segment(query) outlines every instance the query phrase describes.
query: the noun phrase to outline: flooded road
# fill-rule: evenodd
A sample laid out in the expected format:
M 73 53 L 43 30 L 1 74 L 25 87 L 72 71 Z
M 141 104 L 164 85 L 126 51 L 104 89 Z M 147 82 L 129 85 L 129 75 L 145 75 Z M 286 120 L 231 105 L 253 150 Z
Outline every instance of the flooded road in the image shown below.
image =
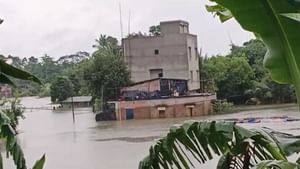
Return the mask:
M 188 119 L 169 119 L 147 120 L 128 121 L 116 122 L 102 122 L 96 123 L 94 119 L 94 114 L 88 111 L 75 111 L 75 124 L 73 124 L 71 111 L 59 112 L 54 112 L 51 110 L 33 110 L 28 109 L 25 112 L 26 119 L 20 120 L 20 124 L 18 128 L 20 133 L 18 137 L 25 154 L 27 161 L 28 167 L 31 167 L 34 162 L 45 153 L 46 155 L 46 162 L 45 169 L 137 169 L 139 161 L 148 153 L 149 146 L 157 139 L 165 135 L 171 125 L 183 122 Z M 250 111 L 227 115 L 194 118 L 195 120 L 251 117 L 280 116 L 287 115 L 291 117 L 300 118 L 300 114 L 295 106 L 290 108 L 283 108 L 279 109 Z M 289 122 L 287 123 L 277 122 L 275 123 L 243 124 L 243 126 L 251 128 L 261 126 L 269 127 L 273 129 L 295 134 L 299 133 L 300 126 L 299 122 Z M 45 98 L 39 99 L 31 97 L 22 99 L 22 104 L 26 107 L 47 107 L 51 108 L 49 98 Z M 5 165 L 13 168 L 11 162 L 6 160 Z M 210 168 L 216 164 L 210 163 Z

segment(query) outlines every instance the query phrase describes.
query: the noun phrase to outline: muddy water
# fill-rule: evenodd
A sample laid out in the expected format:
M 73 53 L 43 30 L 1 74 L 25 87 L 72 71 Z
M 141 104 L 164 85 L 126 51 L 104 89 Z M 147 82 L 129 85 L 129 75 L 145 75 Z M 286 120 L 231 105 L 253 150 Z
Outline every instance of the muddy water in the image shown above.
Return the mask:
M 26 119 L 21 120 L 19 127 L 20 134 L 18 136 L 26 157 L 28 165 L 31 167 L 35 160 L 45 153 L 47 158 L 45 169 L 133 169 L 138 167 L 138 162 L 148 153 L 148 149 L 155 139 L 159 138 L 165 135 L 172 124 L 181 123 L 188 119 L 168 119 L 127 121 L 117 122 L 104 122 L 96 123 L 94 119 L 94 114 L 89 111 L 75 111 L 75 124 L 73 124 L 71 111 L 59 112 L 54 112 L 51 110 L 44 110 L 28 109 L 25 113 Z M 288 115 L 288 116 L 300 118 L 300 113 L 298 113 L 296 107 L 287 108 L 251 111 L 228 115 L 201 117 L 195 118 L 195 120 L 208 119 L 218 119 L 244 117 L 279 116 Z M 276 123 L 244 124 L 244 126 L 250 128 L 260 126 L 266 126 L 278 130 L 295 134 L 299 133 L 300 126 L 300 122 L 291 122 L 287 123 L 277 122 Z M 50 98 L 39 99 L 30 97 L 22 99 L 22 103 L 27 107 L 49 107 Z M 214 168 L 215 164 L 214 160 L 202 168 Z M 12 168 L 12 161 L 5 161 L 6 168 Z

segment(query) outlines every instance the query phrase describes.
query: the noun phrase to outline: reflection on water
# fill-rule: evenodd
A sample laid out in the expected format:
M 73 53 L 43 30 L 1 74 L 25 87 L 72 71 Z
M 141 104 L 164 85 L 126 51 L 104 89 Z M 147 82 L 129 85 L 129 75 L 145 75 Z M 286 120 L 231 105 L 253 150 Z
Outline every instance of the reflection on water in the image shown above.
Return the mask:
M 166 134 L 170 126 L 177 123 L 181 123 L 188 119 L 167 119 L 107 122 L 102 122 L 96 123 L 94 119 L 94 114 L 89 111 L 75 111 L 76 124 L 73 124 L 71 111 L 59 112 L 52 112 L 52 110 L 29 110 L 25 112 L 26 119 L 20 121 L 19 129 L 20 133 L 18 137 L 23 148 L 29 165 L 30 166 L 40 157 L 45 153 L 47 158 L 46 169 L 130 169 L 137 168 L 139 161 L 148 153 L 148 149 L 153 142 Z M 296 107 L 272 110 L 251 111 L 228 115 L 193 118 L 196 120 L 233 118 L 244 117 L 253 117 L 280 116 L 287 115 L 291 117 L 300 118 L 299 114 Z M 278 122 L 276 123 L 240 124 L 246 127 L 251 128 L 259 126 L 265 126 L 274 129 L 295 134 L 299 133 L 300 126 L 299 122 L 292 122 L 286 123 Z M 27 107 L 51 107 L 49 104 L 50 98 L 37 99 L 32 97 L 22 98 L 22 103 Z M 202 168 L 213 168 L 215 161 Z M 6 161 L 6 165 L 12 167 L 11 161 Z

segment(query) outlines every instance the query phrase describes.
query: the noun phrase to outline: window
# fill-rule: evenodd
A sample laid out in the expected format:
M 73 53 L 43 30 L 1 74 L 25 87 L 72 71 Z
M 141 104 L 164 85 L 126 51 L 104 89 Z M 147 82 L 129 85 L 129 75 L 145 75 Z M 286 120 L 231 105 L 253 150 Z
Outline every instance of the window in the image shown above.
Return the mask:
M 153 79 L 161 77 L 163 77 L 163 69 L 151 69 L 149 70 L 150 74 L 150 78 Z
M 165 118 L 166 117 L 165 112 L 165 110 L 159 110 L 159 118 Z
M 159 55 L 159 50 L 157 49 L 155 49 L 154 52 L 155 55 Z
M 193 71 L 190 71 L 190 80 L 193 81 Z
M 196 70 L 197 76 L 197 81 L 201 80 L 200 79 L 199 70 Z
M 188 56 L 191 60 L 192 56 L 191 47 L 188 47 Z
M 162 72 L 158 74 L 158 77 L 161 78 L 163 77 L 163 73 Z

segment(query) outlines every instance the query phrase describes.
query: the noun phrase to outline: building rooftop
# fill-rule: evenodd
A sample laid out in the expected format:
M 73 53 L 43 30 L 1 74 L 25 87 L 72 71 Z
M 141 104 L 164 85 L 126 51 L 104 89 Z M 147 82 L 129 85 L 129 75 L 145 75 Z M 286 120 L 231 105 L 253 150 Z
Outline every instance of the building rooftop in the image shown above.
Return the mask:
M 91 102 L 92 98 L 92 96 L 74 96 L 73 98 L 73 102 Z M 61 102 L 63 103 L 72 103 L 72 97 L 71 97 L 67 99 L 63 101 Z
M 160 24 L 168 24 L 177 23 L 181 23 L 189 25 L 190 24 L 186 21 L 182 20 L 173 20 L 169 21 L 161 21 Z

